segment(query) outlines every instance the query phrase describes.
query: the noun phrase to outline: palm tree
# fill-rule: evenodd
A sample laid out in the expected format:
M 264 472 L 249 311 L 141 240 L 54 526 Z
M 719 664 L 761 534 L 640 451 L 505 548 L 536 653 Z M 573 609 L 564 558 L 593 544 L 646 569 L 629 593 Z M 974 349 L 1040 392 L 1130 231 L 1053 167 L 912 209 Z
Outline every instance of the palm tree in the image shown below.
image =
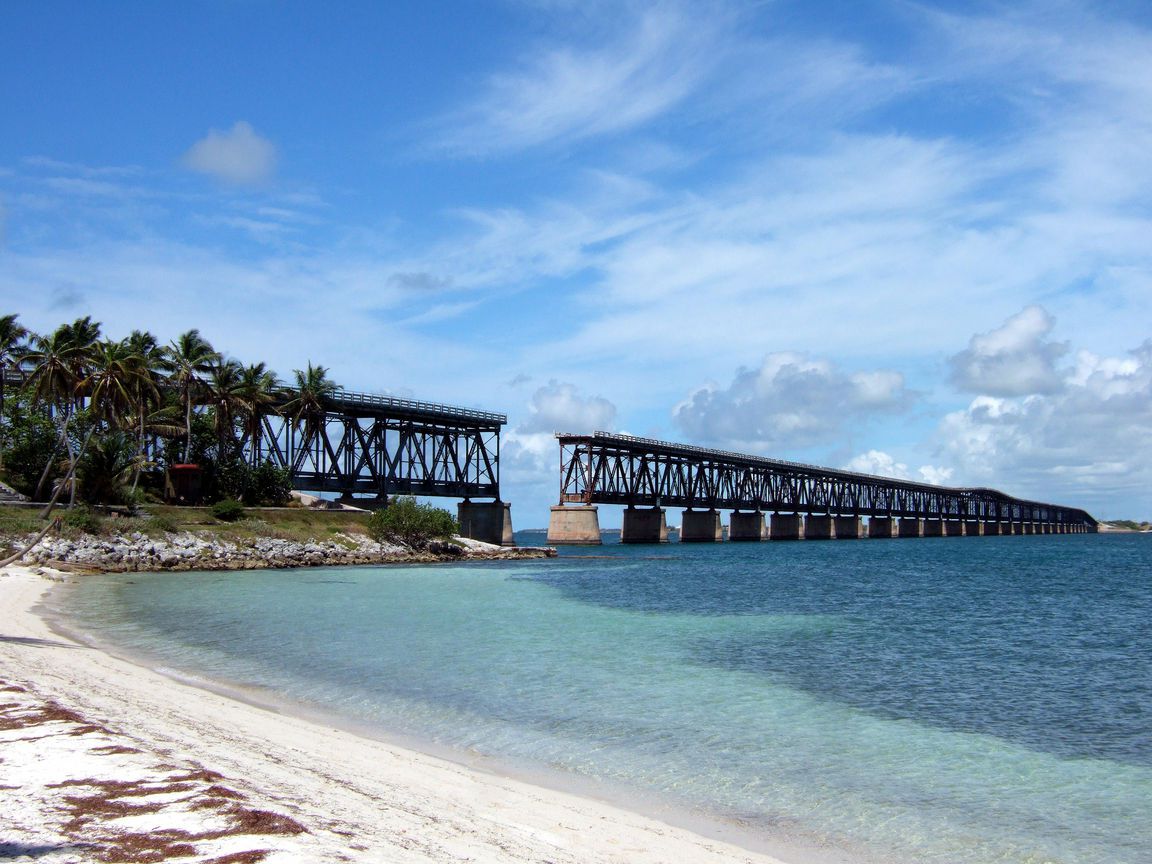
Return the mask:
M 178 336 L 168 347 L 162 367 L 170 372 L 170 379 L 178 389 L 185 413 L 186 438 L 183 459 L 187 463 L 190 454 L 192 429 L 191 418 L 193 400 L 204 390 L 204 376 L 219 359 L 219 355 L 201 335 L 196 328 Z
M 301 458 L 313 440 L 319 438 L 319 432 L 323 425 L 328 403 L 339 389 L 337 385 L 327 377 L 328 370 L 321 366 L 315 366 L 309 361 L 306 370 L 294 370 L 295 386 L 287 391 L 293 395 L 283 406 L 282 411 L 290 417 L 295 427 L 303 426 L 304 439 L 299 451 Z
M 134 492 L 138 484 L 140 472 L 147 462 L 146 453 L 147 433 L 169 437 L 183 436 L 186 430 L 163 404 L 161 385 L 164 379 L 162 368 L 166 353 L 155 336 L 147 331 L 133 330 L 125 341 L 132 352 L 142 360 L 145 375 L 138 379 L 132 409 L 125 419 L 134 428 L 137 454 L 137 469 L 131 486 Z
M 155 385 L 151 378 L 143 357 L 135 353 L 128 340 L 115 342 L 110 340 L 98 343 L 94 350 L 91 368 L 87 377 L 80 382 L 79 390 L 89 398 L 92 411 L 97 418 L 105 420 L 109 426 L 125 427 L 125 421 L 146 392 L 155 390 Z
M 275 373 L 267 369 L 264 362 L 243 367 L 239 391 L 243 432 L 242 446 L 246 440 L 250 447 L 250 465 L 254 467 L 261 463 L 262 418 L 269 413 L 276 411 L 274 405 L 281 397 L 281 385 Z
M 28 330 L 17 322 L 18 315 L 14 314 L 0 316 L 0 468 L 3 468 L 3 453 L 4 449 L 3 430 L 6 377 L 9 369 L 18 369 L 17 358 L 22 355 L 24 347 L 24 341 L 29 335 Z
M 87 316 L 72 323 L 60 326 L 48 336 L 34 336 L 31 347 L 22 359 L 33 367 L 29 377 L 34 399 L 50 407 L 59 425 L 58 449 L 62 446 L 67 450 L 69 462 L 68 479 L 74 474 L 77 457 L 69 434 L 70 425 L 82 400 L 80 385 L 87 375 L 100 331 L 100 325 Z M 56 455 L 55 450 L 46 465 L 36 489 L 36 498 L 42 497 Z
M 209 383 L 210 401 L 214 409 L 214 429 L 217 435 L 218 447 L 217 458 L 222 464 L 229 454 L 229 444 L 235 445 L 235 423 L 237 414 L 243 409 L 242 387 L 243 383 L 243 366 L 235 359 L 225 359 L 211 367 Z

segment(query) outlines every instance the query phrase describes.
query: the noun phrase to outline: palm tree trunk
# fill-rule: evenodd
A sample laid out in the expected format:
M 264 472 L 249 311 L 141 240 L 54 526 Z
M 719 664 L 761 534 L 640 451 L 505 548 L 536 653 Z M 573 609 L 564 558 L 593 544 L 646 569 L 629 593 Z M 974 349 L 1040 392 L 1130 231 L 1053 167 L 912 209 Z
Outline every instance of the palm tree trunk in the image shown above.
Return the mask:
M 138 457 L 138 463 L 135 468 L 131 490 L 134 496 L 137 489 L 138 483 L 142 469 L 145 455 L 145 431 L 144 406 L 142 402 L 139 407 L 139 425 L 137 443 Z
M 4 365 L 0 363 L 0 470 L 3 470 L 4 444 L 4 434 L 3 436 L 4 424 L 5 391 L 6 379 L 6 369 Z
M 186 413 L 186 440 L 183 458 L 183 462 L 187 464 L 190 457 L 191 437 L 191 392 L 187 391 L 185 399 Z
M 56 455 L 61 443 L 65 442 L 67 436 L 67 432 L 71 419 L 71 415 L 67 414 L 56 444 L 51 453 L 36 487 L 35 494 L 36 499 L 42 499 L 45 492 L 45 487 L 51 470 L 56 458 Z
M 76 460 L 72 461 L 65 476 L 54 492 L 52 497 L 40 515 L 40 519 L 47 519 L 56 505 L 59 497 L 65 485 L 70 485 L 74 490 L 74 483 L 71 483 L 78 460 L 84 454 L 95 431 L 94 426 L 87 434 L 78 452 Z
M 0 561 L 0 569 L 20 560 L 30 551 L 43 540 L 49 531 L 56 527 L 56 522 L 49 522 L 25 548 Z

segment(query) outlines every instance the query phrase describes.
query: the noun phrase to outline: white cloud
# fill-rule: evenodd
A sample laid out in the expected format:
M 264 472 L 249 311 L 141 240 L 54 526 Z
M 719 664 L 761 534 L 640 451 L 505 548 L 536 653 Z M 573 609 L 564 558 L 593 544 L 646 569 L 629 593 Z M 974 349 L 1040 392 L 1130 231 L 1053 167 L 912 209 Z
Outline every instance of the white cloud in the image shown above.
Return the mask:
M 521 434 L 565 432 L 582 433 L 597 431 L 611 431 L 614 427 L 617 410 L 613 403 L 601 396 L 583 396 L 575 385 L 553 380 L 535 391 L 528 406 L 528 413 L 516 431 Z
M 857 423 L 873 414 L 902 412 L 913 400 L 900 373 L 884 370 L 859 373 L 843 373 L 833 363 L 790 352 L 769 353 L 758 369 L 740 368 L 727 389 L 711 385 L 698 389 L 674 409 L 674 420 L 691 440 L 720 446 L 799 449 L 834 439 L 847 422 Z
M 950 360 L 953 383 L 962 390 L 995 396 L 1015 396 L 1053 393 L 1061 388 L 1063 381 L 1056 362 L 1069 350 L 1067 344 L 1051 342 L 1045 339 L 1054 327 L 1054 319 L 1042 307 L 1033 305 L 1012 316 L 999 328 L 971 337 L 968 349 L 953 356 Z
M 1152 506 L 1152 360 L 1152 338 L 1122 357 L 1101 357 L 1083 350 L 1065 375 L 1062 388 L 1048 394 L 1034 394 L 1020 398 L 976 397 L 966 408 L 946 415 L 938 430 L 939 454 L 947 458 L 972 485 L 982 483 L 1011 486 L 1010 494 L 1061 499 L 1058 503 L 1101 508 L 1104 516 L 1117 515 L 1117 506 L 1135 506 L 1145 508 Z
M 611 17 L 613 38 L 604 39 L 605 31 L 597 32 L 598 42 L 593 47 L 552 46 L 537 48 L 518 68 L 489 78 L 484 93 L 472 107 L 441 120 L 438 146 L 454 154 L 473 155 L 512 152 L 563 139 L 572 141 L 620 132 L 639 126 L 673 107 L 698 85 L 708 72 L 714 47 L 711 36 L 717 22 L 690 18 L 666 4 L 631 18 L 624 9 L 615 8 Z
M 198 141 L 185 153 L 182 161 L 185 167 L 197 172 L 207 174 L 231 184 L 242 185 L 253 185 L 265 182 L 273 175 L 277 162 L 277 152 L 274 144 L 258 134 L 247 121 L 238 121 L 229 131 L 212 129 L 205 138 Z
M 888 453 L 873 449 L 857 455 L 842 466 L 844 470 L 860 473 L 928 483 L 935 485 L 947 485 L 954 473 L 952 469 L 929 465 L 922 466 L 915 472 L 910 471 L 907 465 L 898 461 Z

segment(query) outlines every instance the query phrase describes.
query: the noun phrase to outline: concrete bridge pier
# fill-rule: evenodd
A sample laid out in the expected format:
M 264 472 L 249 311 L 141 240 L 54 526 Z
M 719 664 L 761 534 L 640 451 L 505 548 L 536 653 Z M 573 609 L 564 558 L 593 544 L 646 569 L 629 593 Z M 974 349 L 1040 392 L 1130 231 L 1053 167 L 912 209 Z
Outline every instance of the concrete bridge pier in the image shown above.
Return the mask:
M 497 501 L 491 502 L 473 502 L 466 499 L 458 505 L 458 523 L 460 527 L 461 536 L 480 541 L 505 546 L 515 546 L 509 503 Z
M 1003 527 L 1001 523 L 997 521 L 989 521 L 980 522 L 983 536 L 997 536 L 1004 533 L 1002 529 Z
M 624 510 L 621 537 L 621 543 L 668 543 L 668 532 L 664 508 L 657 507 L 640 509 L 630 506 Z
M 771 514 L 769 539 L 773 541 L 797 540 L 802 538 L 802 517 L 798 514 L 790 514 L 775 513 Z
M 838 516 L 833 518 L 833 530 L 835 539 L 859 539 L 862 535 L 862 519 L 858 516 Z
M 963 536 L 981 536 L 985 534 L 984 527 L 984 523 L 978 520 L 967 520 L 962 523 L 963 532 Z
M 943 520 L 937 519 L 923 519 L 920 536 L 929 537 L 938 537 L 943 536 L 944 528 L 944 524 Z
M 703 511 L 687 509 L 683 512 L 680 533 L 680 542 L 719 542 L 723 540 L 722 526 L 719 512 L 714 509 Z
M 923 521 L 918 518 L 907 517 L 903 517 L 898 520 L 898 536 L 901 538 L 920 537 L 924 536 L 923 529 Z
M 766 539 L 767 533 L 764 515 L 761 511 L 749 512 L 736 511 L 731 514 L 729 529 L 729 541 L 761 541 Z
M 568 507 L 561 505 L 551 507 L 547 538 L 548 545 L 601 545 L 601 538 L 598 520 L 598 508 L 594 506 L 578 506 Z
M 804 539 L 811 540 L 832 539 L 833 535 L 833 528 L 832 517 L 828 515 L 808 514 L 804 520 Z
M 886 517 L 870 516 L 868 523 L 868 536 L 870 539 L 881 538 L 891 538 L 896 536 L 896 520 L 890 517 Z
M 965 532 L 965 523 L 958 520 L 946 520 L 943 522 L 944 532 L 944 536 L 952 537 L 964 536 Z

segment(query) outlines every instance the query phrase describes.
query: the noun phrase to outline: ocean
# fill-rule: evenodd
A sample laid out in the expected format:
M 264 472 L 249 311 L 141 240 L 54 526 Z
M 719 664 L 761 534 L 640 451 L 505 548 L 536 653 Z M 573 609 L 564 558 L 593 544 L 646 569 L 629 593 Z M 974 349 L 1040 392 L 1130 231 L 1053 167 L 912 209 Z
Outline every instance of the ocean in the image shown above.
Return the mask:
M 842 860 L 955 864 L 1150 864 L 1152 852 L 1152 535 L 1067 535 L 838 542 L 683 544 L 565 548 L 556 560 L 224 573 L 111 574 L 78 580 L 54 598 L 74 629 L 176 675 L 218 681 L 344 720 L 353 727 L 491 764 L 574 782 L 605 797 L 700 814 L 759 836 L 834 850 Z M 543 534 L 519 533 L 521 545 L 542 544 Z

